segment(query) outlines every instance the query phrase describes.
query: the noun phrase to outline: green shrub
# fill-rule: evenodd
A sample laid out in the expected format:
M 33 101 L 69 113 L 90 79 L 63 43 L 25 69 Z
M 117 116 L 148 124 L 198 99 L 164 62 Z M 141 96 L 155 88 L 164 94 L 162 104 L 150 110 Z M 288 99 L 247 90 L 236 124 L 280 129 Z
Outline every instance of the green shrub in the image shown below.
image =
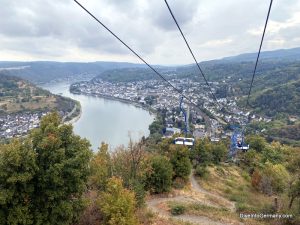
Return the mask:
M 225 185 L 226 185 L 233 188 L 234 187 L 236 186 L 236 183 L 231 180 L 227 180 L 225 181 Z
M 187 182 L 183 179 L 178 177 L 173 181 L 173 187 L 177 189 L 181 189 L 184 188 L 184 187 L 186 183 Z
M 242 171 L 242 174 L 241 174 L 244 179 L 249 182 L 251 181 L 251 177 L 248 172 L 244 171 Z
M 239 191 L 244 191 L 245 189 L 245 185 L 239 185 L 238 188 Z
M 209 172 L 206 166 L 202 166 L 198 165 L 195 170 L 195 175 L 203 178 L 207 178 L 207 177 L 209 174 Z
M 237 193 L 232 193 L 230 197 L 229 196 L 230 201 L 234 201 L 238 203 L 245 203 L 246 201 L 245 196 L 241 195 L 243 194 Z
M 123 187 L 122 180 L 115 177 L 113 177 L 108 180 L 107 185 L 105 192 L 101 192 L 99 197 L 97 201 L 97 205 L 99 206 L 100 212 L 104 218 L 104 224 L 115 225 L 137 225 L 138 223 L 135 213 L 136 201 L 134 192 L 130 191 Z
M 239 202 L 237 202 L 236 205 L 236 211 L 239 212 L 248 212 L 249 208 L 247 204 Z
M 259 211 L 262 211 L 260 212 L 271 214 L 276 213 L 276 210 L 274 204 L 264 204 Z
M 223 168 L 220 166 L 216 166 L 216 172 L 220 175 L 225 175 L 226 174 L 224 168 Z
M 224 193 L 228 194 L 232 194 L 232 190 L 230 188 L 226 188 L 224 191 Z
M 146 180 L 148 190 L 153 193 L 161 193 L 170 191 L 172 184 L 172 180 L 173 172 L 172 165 L 167 158 L 166 158 L 162 156 L 154 156 L 151 160 L 151 166 L 152 170 L 147 174 L 147 182 Z
M 174 215 L 179 215 L 184 214 L 185 210 L 186 210 L 185 206 L 177 204 L 172 206 L 171 207 L 171 214 Z
M 173 173 L 173 178 L 175 179 L 179 177 L 187 181 L 189 176 L 191 172 L 192 166 L 189 157 L 190 152 L 189 151 L 186 147 L 184 147 L 176 145 L 172 145 L 171 147 L 170 145 L 170 161 L 173 167 L 174 175 Z

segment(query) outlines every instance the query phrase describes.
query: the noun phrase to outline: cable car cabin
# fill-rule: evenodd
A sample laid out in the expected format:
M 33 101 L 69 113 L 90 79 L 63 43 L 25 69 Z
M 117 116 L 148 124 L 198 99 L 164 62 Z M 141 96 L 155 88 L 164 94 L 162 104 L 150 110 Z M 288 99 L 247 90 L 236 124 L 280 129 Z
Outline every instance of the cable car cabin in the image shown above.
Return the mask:
M 236 145 L 237 149 L 245 151 L 249 150 L 249 143 L 248 145 L 239 141 L 237 143 L 237 147 Z
M 174 143 L 175 144 L 180 145 L 193 146 L 195 141 L 194 138 L 190 138 L 178 137 L 179 138 L 175 138 Z

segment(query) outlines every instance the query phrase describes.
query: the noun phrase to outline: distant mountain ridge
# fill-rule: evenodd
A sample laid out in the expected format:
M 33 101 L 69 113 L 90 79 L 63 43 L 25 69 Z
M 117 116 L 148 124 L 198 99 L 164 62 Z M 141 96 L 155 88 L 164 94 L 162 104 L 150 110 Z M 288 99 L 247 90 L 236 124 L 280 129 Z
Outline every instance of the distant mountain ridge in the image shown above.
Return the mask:
M 100 61 L 96 62 L 56 62 L 46 61 L 18 62 L 0 61 L 0 71 L 5 68 L 8 73 L 12 75 L 17 76 L 35 83 L 44 83 L 67 79 L 78 81 L 83 80 L 89 80 L 95 77 L 102 77 L 108 80 L 114 81 L 118 80 L 118 76 L 120 76 L 120 80 L 134 81 L 135 73 L 137 74 L 136 79 L 153 79 L 156 75 L 150 71 L 146 65 L 124 62 L 104 62 Z M 257 53 L 246 53 L 240 55 L 227 57 L 220 59 L 205 61 L 200 63 L 204 71 L 207 75 L 208 79 L 213 80 L 223 79 L 222 75 L 230 76 L 233 74 L 241 74 L 247 76 L 251 74 L 254 60 L 256 59 Z M 287 64 L 294 63 L 300 61 L 300 48 L 285 49 L 281 49 L 273 51 L 266 51 L 261 53 L 259 66 L 257 72 L 259 73 L 261 68 L 269 69 L 273 69 L 279 65 L 275 65 L 279 62 L 282 67 L 284 63 Z M 197 69 L 193 63 L 189 65 L 177 66 L 164 66 L 154 65 L 154 67 L 165 70 L 171 70 L 179 72 L 178 78 L 190 76 L 196 76 L 198 74 Z M 121 73 L 123 69 L 125 73 Z M 262 64 L 268 64 L 267 66 Z
M 35 83 L 43 83 L 50 82 L 54 80 L 69 79 L 67 78 L 78 79 L 90 79 L 104 71 L 113 69 L 128 68 L 145 68 L 146 66 L 142 64 L 137 64 L 125 62 L 90 62 L 86 63 L 76 62 L 54 62 L 44 61 L 22 62 L 16 62 L 2 61 L 0 64 L 0 70 L 5 70 L 12 75 L 17 76 Z M 25 68 L 16 69 L 19 67 L 23 67 Z
M 276 60 L 300 60 L 300 47 L 296 47 L 298 48 L 285 49 L 281 49 L 270 51 L 262 51 L 260 55 L 260 59 L 263 60 L 271 60 L 269 59 Z M 256 60 L 257 54 L 258 53 L 245 53 L 239 55 L 221 58 L 220 61 L 234 61 L 238 62 L 243 61 L 252 61 Z

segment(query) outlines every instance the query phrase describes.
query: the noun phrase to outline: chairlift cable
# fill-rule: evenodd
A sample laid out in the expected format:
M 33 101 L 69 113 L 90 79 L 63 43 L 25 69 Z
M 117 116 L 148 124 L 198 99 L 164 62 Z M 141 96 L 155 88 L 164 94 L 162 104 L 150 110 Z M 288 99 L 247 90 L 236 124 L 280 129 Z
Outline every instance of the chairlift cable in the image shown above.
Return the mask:
M 270 13 L 271 11 L 273 0 L 271 0 L 270 3 L 268 11 L 267 16 L 264 27 L 263 33 L 262 35 L 260 44 L 259 49 L 257 56 L 255 65 L 253 73 L 251 82 L 248 95 L 247 99 L 247 103 L 246 107 L 249 106 L 249 100 L 251 93 L 253 85 L 254 79 L 256 74 L 256 70 L 257 68 L 258 62 L 260 55 L 261 50 L 264 39 L 265 34 L 269 18 Z
M 249 102 L 252 89 L 256 72 L 259 59 L 264 38 L 266 31 L 267 26 L 269 19 L 270 14 L 272 6 L 273 0 L 270 0 L 270 2 L 267 15 L 264 26 L 264 28 L 260 43 L 259 49 L 258 51 L 256 60 L 254 69 L 250 86 L 247 98 L 246 107 L 246 108 L 251 105 L 250 104 Z M 242 144 L 243 146 L 244 139 L 244 135 L 246 128 L 249 124 L 250 123 L 250 119 L 248 115 L 248 120 L 243 129 L 242 130 Z M 249 148 L 249 145 L 248 146 Z
M 128 45 L 122 40 L 111 30 L 95 16 L 81 4 L 76 0 L 73 1 L 76 3 L 87 13 L 97 22 L 104 28 L 120 42 L 128 49 L 145 64 L 156 74 L 171 87 L 182 96 L 189 102 L 196 107 L 199 108 L 198 105 L 193 102 L 192 102 L 190 98 L 183 94 L 183 91 L 181 91 L 177 88 L 161 74 L 153 67 L 149 64 L 137 53 Z
M 185 36 L 182 31 L 175 17 L 173 12 L 168 3 L 167 0 L 164 0 L 169 11 L 173 19 L 185 42 L 196 64 L 198 69 L 199 69 L 200 73 L 204 79 L 205 82 L 208 87 L 209 87 L 211 95 L 213 96 L 213 98 L 217 105 L 218 106 L 220 107 L 220 104 L 219 104 L 217 99 L 214 93 L 213 92 L 211 87 L 208 82 L 207 78 L 206 78 L 204 73 L 199 64 L 192 50 L 185 37 Z

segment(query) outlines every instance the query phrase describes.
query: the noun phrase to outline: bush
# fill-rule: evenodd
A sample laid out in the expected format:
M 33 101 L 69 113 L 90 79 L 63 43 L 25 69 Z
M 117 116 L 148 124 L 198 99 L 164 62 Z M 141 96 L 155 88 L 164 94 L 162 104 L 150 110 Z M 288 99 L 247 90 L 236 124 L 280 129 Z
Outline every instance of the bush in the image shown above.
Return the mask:
M 171 207 L 171 214 L 174 215 L 180 215 L 184 214 L 185 210 L 186 210 L 185 206 L 177 204 L 172 206 Z
M 242 171 L 241 177 L 242 176 L 246 181 L 250 182 L 251 180 L 251 178 L 248 172 Z
M 224 193 L 228 194 L 232 194 L 232 189 L 230 188 L 226 188 L 224 191 Z
M 173 187 L 177 189 L 181 189 L 184 188 L 185 184 L 186 183 L 184 179 L 177 177 L 173 182 Z
M 173 173 L 172 165 L 168 160 L 168 159 L 162 156 L 154 156 L 151 160 L 151 168 L 152 168 L 150 172 L 148 172 L 146 180 L 147 186 L 147 188 L 153 193 L 161 193 L 170 191 L 172 183 L 172 179 Z
M 264 164 L 266 165 L 262 171 L 262 177 L 259 185 L 260 189 L 263 193 L 271 195 L 274 191 L 278 193 L 282 193 L 287 188 L 287 184 L 290 178 L 290 176 L 288 172 L 285 167 L 281 164 L 277 164 L 275 165 L 271 163 L 268 162 Z
M 238 202 L 236 204 L 236 211 L 239 212 L 249 212 L 249 208 L 250 209 L 248 205 L 244 203 Z
M 245 203 L 246 201 L 245 195 L 244 197 L 243 195 L 236 193 L 232 193 L 229 198 L 230 201 L 234 201 L 238 203 Z
M 221 144 L 217 144 L 219 145 L 213 145 L 212 152 L 212 157 L 213 161 L 215 164 L 219 164 L 220 162 L 224 160 L 227 154 L 227 150 L 228 151 L 225 145 Z
M 118 178 L 113 177 L 108 180 L 107 186 L 105 192 L 101 192 L 100 196 L 97 203 L 103 215 L 105 224 L 114 225 L 120 225 L 118 224 L 127 225 L 134 225 L 138 224 L 137 219 L 135 215 L 135 209 L 136 203 L 134 193 L 128 190 L 123 187 L 122 180 Z
M 209 172 L 206 166 L 202 166 L 198 165 L 195 170 L 195 175 L 200 177 L 203 178 L 207 178 L 207 177 L 209 174 Z
M 137 204 L 137 206 L 141 206 L 144 205 L 145 201 L 146 192 L 145 189 L 144 184 L 137 180 L 131 180 L 130 183 L 130 188 L 133 192 L 134 191 Z
M 190 176 L 192 166 L 189 157 L 189 150 L 185 147 L 180 146 L 176 145 L 177 146 L 172 145 L 174 146 L 171 146 L 170 151 L 171 155 L 170 156 L 170 161 L 172 164 L 174 172 L 174 178 L 181 178 L 184 180 L 188 180 L 189 174 Z
M 267 213 L 272 214 L 276 213 L 276 209 L 274 204 L 264 204 L 259 211 L 264 212 L 262 213 Z

